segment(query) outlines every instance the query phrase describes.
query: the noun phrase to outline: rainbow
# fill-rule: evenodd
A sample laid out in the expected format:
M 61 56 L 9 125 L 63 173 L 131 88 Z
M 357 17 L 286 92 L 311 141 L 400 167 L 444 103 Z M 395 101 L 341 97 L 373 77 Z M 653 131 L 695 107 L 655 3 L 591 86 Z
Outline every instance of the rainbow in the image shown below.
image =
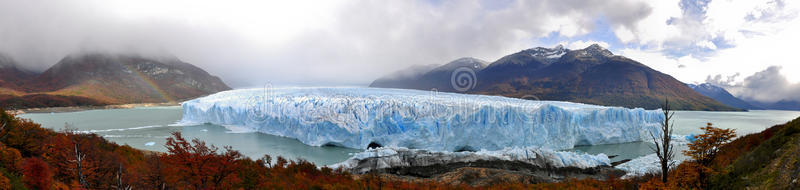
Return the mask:
M 132 71 L 136 76 L 142 80 L 148 85 L 150 89 L 154 90 L 159 95 L 162 100 L 169 102 L 175 102 L 175 99 L 171 97 L 146 75 L 142 73 L 137 69 L 131 68 L 129 65 L 121 64 L 125 67 L 130 71 Z

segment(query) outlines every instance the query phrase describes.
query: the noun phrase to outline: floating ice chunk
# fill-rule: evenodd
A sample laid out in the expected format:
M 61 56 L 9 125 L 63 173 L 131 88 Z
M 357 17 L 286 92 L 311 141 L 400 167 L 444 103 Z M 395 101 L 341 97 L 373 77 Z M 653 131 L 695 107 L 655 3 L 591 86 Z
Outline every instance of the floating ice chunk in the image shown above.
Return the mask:
M 245 127 L 244 126 L 230 125 L 223 125 L 228 131 L 225 132 L 228 133 L 251 133 L 256 131 L 251 128 Z M 208 130 L 204 129 L 202 129 L 206 131 Z
M 649 139 L 649 133 L 660 134 L 656 127 L 664 119 L 660 111 L 599 106 L 567 102 L 526 100 L 496 96 L 473 95 L 397 89 L 361 88 L 281 88 L 277 89 L 247 89 L 226 91 L 182 103 L 184 114 L 180 123 L 211 123 L 227 126 L 237 126 L 268 134 L 293 138 L 311 146 L 334 145 L 363 149 L 372 142 L 387 147 L 401 147 L 445 151 L 472 150 L 500 150 L 506 147 L 542 147 L 552 149 L 568 149 L 578 145 L 590 145 L 635 142 Z
M 605 154 L 591 155 L 583 153 L 555 151 L 541 148 L 507 148 L 495 151 L 462 152 L 432 151 L 391 147 L 393 148 L 386 148 L 368 149 L 363 152 L 357 153 L 349 159 L 341 163 L 330 165 L 331 168 L 340 168 L 356 173 L 364 173 L 374 169 L 411 166 L 427 166 L 441 164 L 482 161 L 519 161 L 538 166 L 543 168 L 548 167 L 575 167 L 584 169 L 602 166 L 610 166 L 610 160 Z
M 133 130 L 147 129 L 154 128 L 164 127 L 166 126 L 158 125 L 153 125 L 149 126 L 144 126 L 128 128 L 114 129 L 109 129 L 91 130 L 81 131 L 77 131 L 77 133 L 96 133 L 111 132 L 115 132 Z
M 154 146 L 155 144 L 155 142 L 148 142 L 144 144 L 146 145 L 144 146 Z
M 640 157 L 619 165 L 615 168 L 626 171 L 626 175 L 621 178 L 626 179 L 631 177 L 642 176 L 648 174 L 656 173 L 660 172 L 659 160 L 656 154 L 651 154 L 644 156 Z
M 648 174 L 652 174 L 661 172 L 660 163 L 659 159 L 655 153 L 648 155 L 633 159 L 632 160 L 614 167 L 620 169 L 626 171 L 626 175 L 622 176 L 623 180 L 631 177 L 642 176 Z M 673 167 L 679 164 L 677 160 L 673 160 L 672 165 Z

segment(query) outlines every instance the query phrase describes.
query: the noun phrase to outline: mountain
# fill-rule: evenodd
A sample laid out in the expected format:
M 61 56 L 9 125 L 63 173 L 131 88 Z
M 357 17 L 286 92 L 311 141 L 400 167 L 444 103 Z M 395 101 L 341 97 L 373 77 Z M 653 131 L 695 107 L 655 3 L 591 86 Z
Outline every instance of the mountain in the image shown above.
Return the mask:
M 90 53 L 69 55 L 50 68 L 40 74 L 23 75 L 22 80 L 12 84 L 5 83 L 1 86 L 12 90 L 5 92 L 0 91 L 0 106 L 18 108 L 95 105 L 138 103 L 150 103 L 173 102 L 192 98 L 231 89 L 218 78 L 195 66 L 173 57 L 146 57 L 137 55 Z
M 753 105 L 732 95 L 728 91 L 723 88 L 708 83 L 698 84 L 699 85 L 691 84 L 686 84 L 691 88 L 697 92 L 701 94 L 709 97 L 721 103 L 725 104 L 729 106 L 744 109 L 753 110 L 764 109 Z
M 0 54 L 0 95 L 4 92 L 9 93 L 13 91 L 23 90 L 22 83 L 31 79 L 35 77 L 36 73 L 25 70 L 18 67 L 16 61 L 7 56 Z
M 752 105 L 756 105 L 764 109 L 777 110 L 791 110 L 800 111 L 800 101 L 792 100 L 782 100 L 775 102 L 770 103 L 768 102 L 763 102 L 752 100 L 747 101 Z
M 404 88 L 408 85 L 416 84 L 417 83 L 412 81 L 416 79 L 416 78 L 420 78 L 422 75 L 435 68 L 439 65 L 413 65 L 409 67 L 398 71 L 397 71 L 373 81 L 371 85 L 376 85 L 385 86 L 393 88 Z
M 791 110 L 800 111 L 800 101 L 785 100 L 781 100 L 772 104 L 765 105 L 763 106 L 769 109 L 784 110 Z
M 540 47 L 524 50 L 501 58 L 482 69 L 473 69 L 475 76 L 472 84 L 463 85 L 466 80 L 449 80 L 452 78 L 440 76 L 459 76 L 459 73 L 439 73 L 437 80 L 425 80 L 421 77 L 403 81 L 404 86 L 385 86 L 386 82 L 374 83 L 370 87 L 405 88 L 428 90 L 433 86 L 444 86 L 448 83 L 462 88 L 437 88 L 441 91 L 505 96 L 510 97 L 576 102 L 611 106 L 640 107 L 647 109 L 658 109 L 665 99 L 671 100 L 673 108 L 683 110 L 741 110 L 723 104 L 696 92 L 681 82 L 668 75 L 655 70 L 634 60 L 622 56 L 618 56 L 606 49 L 595 44 L 581 50 L 570 50 L 560 46 L 553 48 Z
M 181 61 L 176 58 L 150 58 L 133 55 L 94 54 L 71 55 L 63 59 L 36 78 L 32 86 L 36 86 L 41 91 L 47 91 L 63 95 L 85 95 L 97 99 L 113 103 L 166 102 L 191 98 L 229 89 L 218 77 L 212 76 L 202 69 Z
M 444 65 L 423 71 L 421 71 L 419 66 L 406 69 L 405 71 L 413 71 L 411 72 L 399 72 L 402 73 L 412 73 L 398 77 L 398 74 L 393 74 L 376 80 L 369 85 L 372 87 L 399 88 L 410 89 L 422 89 L 427 90 L 436 89 L 439 91 L 445 91 L 449 92 L 456 91 L 450 81 L 454 80 L 452 73 L 461 68 L 468 68 L 466 72 L 472 72 L 473 77 L 476 71 L 480 71 L 487 66 L 488 62 L 474 58 L 466 57 L 464 58 L 459 58 Z
M 754 110 L 770 109 L 771 110 L 795 110 L 800 111 L 800 101 L 784 100 L 776 102 L 763 102 L 752 100 L 748 100 L 740 99 L 730 94 L 726 89 L 707 83 L 695 85 L 696 84 L 686 84 L 697 92 L 729 106 L 743 109 Z

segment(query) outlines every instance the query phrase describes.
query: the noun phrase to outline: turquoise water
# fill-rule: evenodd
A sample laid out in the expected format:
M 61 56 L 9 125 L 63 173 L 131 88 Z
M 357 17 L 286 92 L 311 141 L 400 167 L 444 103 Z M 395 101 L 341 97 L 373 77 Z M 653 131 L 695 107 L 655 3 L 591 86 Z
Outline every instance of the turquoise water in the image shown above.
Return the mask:
M 320 165 L 326 165 L 340 162 L 349 158 L 349 154 L 362 150 L 337 147 L 315 147 L 306 145 L 293 139 L 258 133 L 252 133 L 232 131 L 223 126 L 207 124 L 202 125 L 182 126 L 172 125 L 182 118 L 182 108 L 176 105 L 171 107 L 144 107 L 129 109 L 92 110 L 76 112 L 58 113 L 43 113 L 21 114 L 21 118 L 29 118 L 47 128 L 62 130 L 66 127 L 79 131 L 92 132 L 119 144 L 127 144 L 135 148 L 162 152 L 166 151 L 164 144 L 172 132 L 178 131 L 188 138 L 197 138 L 219 147 L 229 146 L 252 158 L 259 158 L 266 154 L 294 159 L 302 158 Z M 800 112 L 794 111 L 785 111 L 762 110 L 746 112 L 714 112 L 686 111 L 678 112 L 675 116 L 675 135 L 689 135 L 701 132 L 699 128 L 704 126 L 709 122 L 713 123 L 716 127 L 736 129 L 740 135 L 758 132 L 773 125 L 785 123 L 800 116 Z M 611 161 L 634 158 L 645 155 L 651 154 L 648 142 L 576 147 L 572 150 L 594 154 L 603 153 L 609 155 L 619 155 Z M 676 152 L 685 149 L 685 146 L 680 146 Z
M 179 126 L 171 125 L 181 119 L 182 113 L 181 107 L 177 106 L 170 107 L 144 107 L 129 109 L 114 109 L 59 113 L 44 113 L 22 114 L 21 118 L 29 118 L 47 128 L 62 130 L 67 126 L 78 131 L 92 132 L 119 144 L 127 144 L 135 148 L 154 151 L 167 152 L 164 144 L 173 131 L 178 131 L 188 139 L 197 138 L 219 147 L 230 146 L 248 156 L 252 158 L 259 158 L 266 154 L 273 156 L 281 156 L 292 159 L 302 158 L 320 165 L 327 165 L 340 162 L 350 157 L 348 153 L 359 152 L 362 150 L 335 147 L 315 147 L 306 145 L 297 140 L 259 133 L 237 133 L 229 130 L 222 126 L 208 124 L 188 126 Z
M 783 124 L 796 118 L 800 117 L 800 112 L 796 111 L 759 110 L 744 112 L 720 112 L 698 111 L 677 111 L 673 118 L 675 128 L 673 132 L 676 135 L 684 136 L 702 133 L 700 127 L 704 127 L 708 123 L 712 123 L 714 127 L 723 128 L 730 128 L 736 130 L 737 135 L 742 136 L 747 134 L 756 133 L 775 125 Z M 611 161 L 618 161 L 624 159 L 632 159 L 641 156 L 653 153 L 649 147 L 654 144 L 648 142 L 638 142 L 632 143 L 575 147 L 573 150 L 593 154 L 604 153 L 608 155 L 618 155 Z M 688 148 L 683 144 L 677 144 L 675 152 L 680 153 Z M 676 158 L 681 159 L 686 159 L 684 155 L 678 154 Z

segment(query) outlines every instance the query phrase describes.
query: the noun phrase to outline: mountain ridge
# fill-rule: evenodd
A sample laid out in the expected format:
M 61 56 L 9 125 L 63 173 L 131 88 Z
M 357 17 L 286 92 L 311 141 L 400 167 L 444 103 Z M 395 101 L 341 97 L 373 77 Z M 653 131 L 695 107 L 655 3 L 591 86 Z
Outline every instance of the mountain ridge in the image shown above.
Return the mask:
M 709 97 L 729 106 L 743 109 L 754 110 L 759 110 L 764 108 L 751 104 L 746 101 L 736 97 L 729 93 L 728 91 L 721 87 L 719 87 L 709 83 L 704 83 L 700 84 L 686 84 L 691 88 L 699 93 Z
M 800 101 L 795 101 L 786 99 L 775 102 L 763 102 L 755 100 L 737 97 L 729 93 L 725 88 L 708 83 L 703 83 L 701 84 L 686 84 L 691 88 L 700 93 L 727 105 L 734 107 L 751 110 L 789 110 L 800 111 Z
M 673 77 L 653 69 L 639 62 L 623 56 L 615 55 L 610 51 L 594 43 L 584 49 L 572 50 L 559 46 L 552 48 L 537 47 L 520 51 L 503 57 L 489 64 L 485 69 L 473 70 L 475 83 L 468 89 L 448 87 L 440 88 L 445 81 L 406 80 L 403 87 L 389 86 L 373 83 L 369 87 L 407 88 L 423 90 L 434 88 L 440 91 L 504 96 L 509 97 L 564 101 L 633 108 L 658 109 L 665 99 L 669 99 L 675 108 L 680 110 L 737 111 L 743 110 L 725 105 L 698 93 Z M 454 70 L 450 72 L 455 76 Z

